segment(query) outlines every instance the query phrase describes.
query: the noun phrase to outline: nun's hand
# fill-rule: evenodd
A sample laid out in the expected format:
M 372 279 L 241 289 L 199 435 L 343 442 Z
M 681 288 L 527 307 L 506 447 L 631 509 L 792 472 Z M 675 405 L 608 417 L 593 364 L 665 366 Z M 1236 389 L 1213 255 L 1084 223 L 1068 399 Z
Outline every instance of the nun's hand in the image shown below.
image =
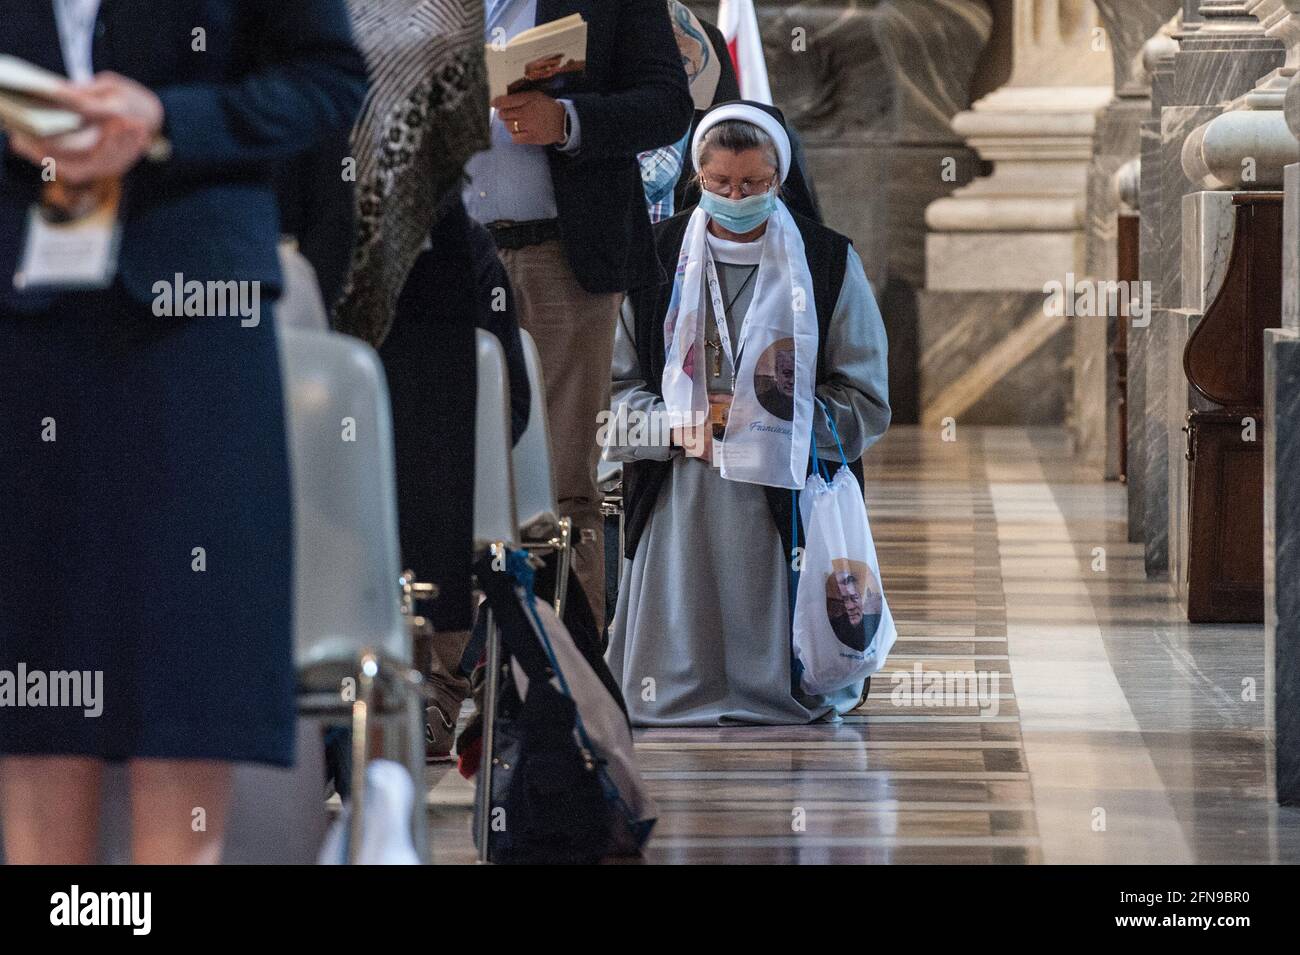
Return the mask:
M 676 427 L 672 429 L 672 441 L 675 446 L 682 448 L 686 456 L 699 459 L 711 464 L 713 443 L 711 425 L 693 426 Z

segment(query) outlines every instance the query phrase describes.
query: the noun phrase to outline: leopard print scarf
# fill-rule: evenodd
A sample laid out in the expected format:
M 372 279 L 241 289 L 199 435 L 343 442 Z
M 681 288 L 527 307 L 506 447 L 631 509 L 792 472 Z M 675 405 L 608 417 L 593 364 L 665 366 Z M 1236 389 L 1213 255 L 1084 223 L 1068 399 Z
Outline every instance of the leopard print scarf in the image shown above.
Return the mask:
M 356 188 L 357 233 L 349 276 L 334 312 L 333 326 L 379 347 L 390 329 L 400 292 L 419 252 L 440 214 L 439 201 L 459 184 L 468 157 L 489 146 L 488 123 L 489 112 L 484 53 L 484 8 L 482 0 L 348 0 L 357 44 L 367 60 L 371 87 L 351 137 Z

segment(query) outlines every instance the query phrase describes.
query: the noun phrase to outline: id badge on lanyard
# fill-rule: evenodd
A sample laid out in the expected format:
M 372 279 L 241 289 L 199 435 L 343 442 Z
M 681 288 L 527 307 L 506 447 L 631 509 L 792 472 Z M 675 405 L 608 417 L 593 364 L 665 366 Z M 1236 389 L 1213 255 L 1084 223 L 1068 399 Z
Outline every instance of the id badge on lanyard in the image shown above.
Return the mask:
M 101 289 L 110 286 L 115 278 L 121 233 L 120 210 L 122 195 L 121 179 L 112 179 L 81 187 L 69 187 L 57 181 L 46 184 L 40 201 L 29 209 L 24 246 L 13 281 L 16 289 L 55 291 Z

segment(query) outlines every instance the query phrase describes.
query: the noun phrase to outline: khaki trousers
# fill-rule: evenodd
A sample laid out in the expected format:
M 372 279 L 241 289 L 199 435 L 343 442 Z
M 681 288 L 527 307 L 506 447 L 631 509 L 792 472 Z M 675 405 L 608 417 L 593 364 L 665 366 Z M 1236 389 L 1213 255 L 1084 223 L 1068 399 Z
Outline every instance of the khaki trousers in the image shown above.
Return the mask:
M 574 575 L 582 586 L 600 629 L 605 619 L 605 587 L 603 529 L 596 475 L 600 452 L 596 439 L 599 412 L 609 409 L 613 340 L 623 293 L 589 293 L 581 287 L 570 268 L 559 239 L 515 250 L 498 250 L 511 279 L 520 325 L 534 337 L 540 354 L 547 393 L 547 410 L 553 448 L 553 461 L 560 513 L 572 518 L 574 531 Z

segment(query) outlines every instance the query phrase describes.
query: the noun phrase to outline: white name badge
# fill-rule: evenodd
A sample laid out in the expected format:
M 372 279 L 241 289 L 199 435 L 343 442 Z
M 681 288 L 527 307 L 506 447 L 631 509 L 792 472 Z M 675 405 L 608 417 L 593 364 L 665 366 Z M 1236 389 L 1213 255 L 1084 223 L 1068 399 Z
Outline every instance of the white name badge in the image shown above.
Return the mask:
M 64 190 L 48 189 L 45 200 L 29 209 L 25 245 L 14 280 L 14 288 L 21 290 L 65 290 L 105 288 L 111 284 L 116 274 L 121 229 L 119 215 L 121 184 L 115 180 L 73 193 Z

